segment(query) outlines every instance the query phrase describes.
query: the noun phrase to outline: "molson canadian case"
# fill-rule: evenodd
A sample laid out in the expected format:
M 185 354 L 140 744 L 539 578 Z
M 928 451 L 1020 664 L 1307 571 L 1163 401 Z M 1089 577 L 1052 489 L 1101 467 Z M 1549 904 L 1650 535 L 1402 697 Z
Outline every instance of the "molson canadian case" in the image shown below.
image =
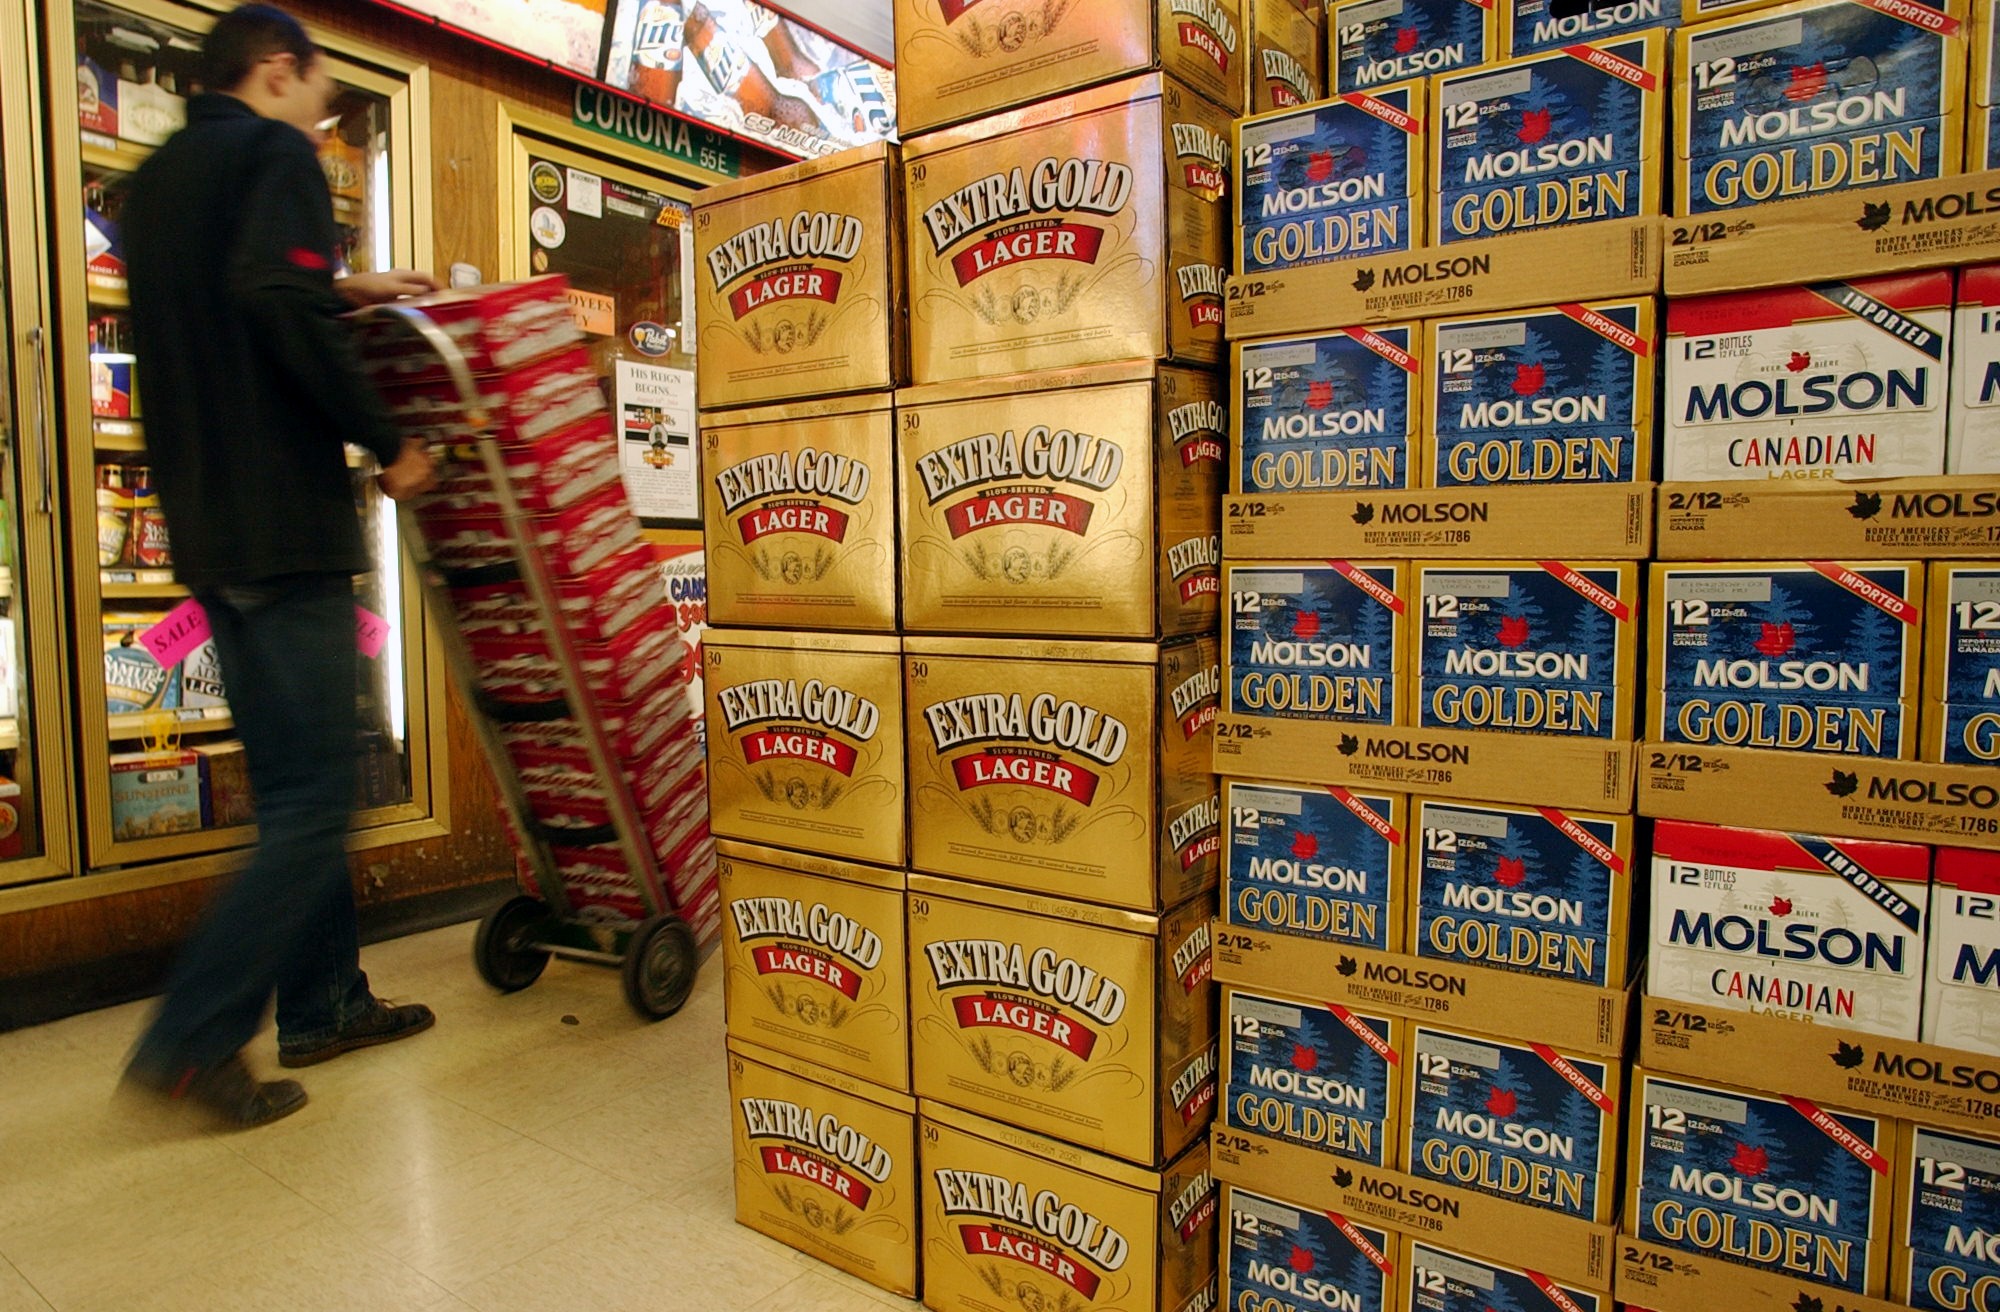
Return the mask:
M 1228 832 L 1223 881 L 1223 918 L 1228 924 L 1392 951 L 1401 950 L 1406 909 L 1403 883 L 1410 800 L 1406 795 L 1226 778 L 1222 783 L 1222 806 Z
M 1686 217 L 1781 198 L 1939 177 L 1960 171 L 1966 62 L 1963 0 L 1931 5 L 1918 0 L 1877 7 L 1859 0 L 1801 0 L 1685 28 L 1675 32 L 1675 213 Z
M 1955 764 L 1988 765 L 2000 762 L 2000 563 L 1941 561 L 1930 565 L 1930 594 L 1934 600 L 1924 655 L 1924 734 L 1919 759 Z
M 1952 273 L 1936 272 L 1670 300 L 1665 378 L 1664 477 L 1678 482 L 1773 477 L 1855 478 L 1938 475 L 1944 468 L 1948 383 L 1946 356 L 1952 325 Z
M 1320 100 L 1324 94 L 1324 67 L 1325 49 L 1323 0 L 1247 0 L 1252 41 L 1252 64 L 1248 70 L 1251 112 L 1258 112 L 1295 107 Z
M 1405 1237 L 1369 1224 L 1354 1222 L 1338 1213 L 1316 1211 L 1225 1184 L 1222 1205 L 1228 1226 L 1221 1307 L 1291 1312 L 1322 1308 L 1337 1312 L 1397 1312 L 1397 1286 L 1404 1259 Z
M 1679 27 L 1681 19 L 1677 0 L 1620 0 L 1574 12 L 1574 7 L 1556 4 L 1549 0 L 1513 0 L 1508 56 L 1517 58 L 1583 42 L 1595 42 L 1657 28 Z M 1560 17 L 1553 10 L 1565 10 Z
M 1953 474 L 2000 474 L 2000 265 L 1979 265 L 1960 269 L 1952 338 L 1952 379 L 1944 473 Z
M 905 878 L 900 872 L 725 841 L 717 846 L 723 917 L 723 953 L 729 1030 L 739 1038 L 888 1088 L 909 1089 L 909 1053 Z
M 1212 638 L 1171 645 L 912 638 L 906 642 L 912 865 L 917 869 L 1057 896 L 1157 912 L 1217 884 L 1221 816 L 1209 753 L 1220 693 L 1220 655 Z
M 916 1292 L 919 1180 L 914 1098 L 730 1038 L 728 1042 L 735 1169 L 736 1220 L 746 1226 L 896 1294 L 911 1296 Z
M 1216 1002 L 1209 953 L 1214 897 L 1196 898 L 1163 915 L 1146 915 L 914 875 L 909 920 L 913 1069 L 917 1093 L 1144 1165 L 1168 1160 L 1202 1135 L 1213 1114 L 1217 1087 Z
M 1605 1224 L 1616 1214 L 1623 1067 L 1615 1061 L 1560 1054 L 1546 1045 L 1468 1035 L 1412 1022 L 1405 1063 L 1407 1169 L 1412 1175 Z
M 904 725 L 898 640 L 892 636 L 769 633 L 710 629 L 703 639 L 711 826 L 718 837 L 798 849 L 830 857 L 898 867 L 904 863 Z
M 1525 483 L 1619 483 L 1648 481 L 1652 477 L 1654 397 L 1658 355 L 1655 300 L 1646 298 L 1578 303 L 1433 321 L 1427 338 L 1428 433 L 1419 477 L 1426 486 L 1445 487 Z
M 1896 1251 L 1888 1296 L 1916 1308 L 1944 1312 L 1990 1312 L 2000 1301 L 2000 1250 L 2000 1140 L 1914 1124 L 1902 1126 L 1896 1178 Z
M 1145 639 L 1213 631 L 1218 613 L 1222 466 L 1198 441 L 1171 442 L 1176 413 L 1208 415 L 1221 401 L 1214 374 L 1130 362 L 1053 374 L 1036 374 L 907 390 L 899 395 L 898 454 L 905 629 L 914 632 L 967 632 Z
M 1353 328 L 1301 337 L 1235 342 L 1232 401 L 1238 442 L 1230 489 L 1238 494 L 1368 488 L 1401 489 L 1418 484 L 1417 436 L 1423 425 L 1424 399 L 1421 366 L 1421 325 L 1413 322 Z
M 1760 1267 L 1869 1296 L 1882 1294 L 1887 1281 L 1895 1122 L 1863 1114 L 1826 1110 L 1802 1098 L 1781 1097 L 1634 1070 L 1624 1228 L 1638 1238 L 1721 1260 Z
M 1487 1312 L 1504 1307 L 1522 1312 L 1610 1312 L 1614 1306 L 1636 1309 L 1635 1305 L 1615 1304 L 1608 1295 L 1559 1284 L 1540 1273 L 1454 1252 L 1412 1239 L 1407 1249 L 1408 1295 L 1401 1312 Z
M 1215 364 L 1222 358 L 1222 279 L 1227 250 L 1231 117 L 1170 79 L 1151 75 L 1043 103 L 921 138 L 905 151 L 912 381 L 921 384 L 1057 369 L 1136 358 Z
M 1648 737 L 1656 742 L 1836 753 L 1913 760 L 1917 737 L 1910 721 L 1920 696 L 1920 636 L 1924 597 L 1924 566 L 1905 563 L 1819 561 L 1712 564 L 1655 563 L 1652 568 L 1649 685 L 1654 691 Z
M 1634 834 L 1632 817 L 1423 798 L 1415 800 L 1420 847 L 1412 858 L 1409 896 L 1412 921 L 1411 954 L 1540 975 L 1614 989 L 1626 983 L 1634 915 Z
M 891 389 L 904 380 L 902 253 L 895 232 L 901 220 L 894 181 L 899 152 L 893 144 L 876 144 L 709 187 L 694 206 L 696 309 L 701 367 L 696 386 L 702 410 L 723 409 L 800 397 Z
M 983 117 L 1146 70 L 1161 69 L 1233 115 L 1243 108 L 1252 54 L 1243 0 L 1118 0 L 1088 5 L 1050 4 L 1040 0 L 896 0 L 894 11 L 898 80 L 898 128 L 904 140 L 942 125 Z
M 1507 0 L 1375 0 L 1331 0 L 1326 9 L 1328 82 L 1329 92 L 1373 91 L 1388 84 L 1454 69 L 1482 65 L 1501 57 L 1504 25 L 1499 12 Z
M 1404 250 L 1421 243 L 1426 159 L 1425 83 L 1418 81 L 1345 94 L 1303 107 L 1264 114 L 1235 125 L 1239 166 L 1237 272 L 1247 274 Z
M 1649 994 L 1711 1007 L 1786 1016 L 1832 1026 L 1915 1040 L 1923 1010 L 1926 907 L 1930 904 L 1929 850 L 1923 846 L 1660 821 L 1653 837 Z
M 1494 66 L 1444 73 L 1433 79 L 1432 98 L 1436 120 L 1432 134 L 1432 240 L 1437 244 L 1595 220 L 1627 218 L 1660 213 L 1667 41 L 1664 32 L 1644 32 L 1587 45 L 1571 45 Z
M 1417 564 L 1415 586 L 1422 609 L 1417 641 L 1416 725 L 1449 729 L 1483 729 L 1615 739 L 1633 738 L 1636 694 L 1638 566 L 1621 562 L 1465 562 Z
M 1930 909 L 1928 950 L 1929 968 L 1924 994 L 1922 1041 L 1959 1049 L 2000 1055 L 2000 854 L 1965 849 L 1939 848 L 1936 853 Z M 2000 1266 L 2000 1255 L 1990 1259 Z
M 924 1303 L 936 1312 L 989 1312 L 1001 1308 L 1112 1312 L 1204 1312 L 1216 1306 L 1218 1186 L 1210 1173 L 1208 1144 L 1199 1140 L 1164 1168 L 1142 1168 L 926 1100 L 921 1104 L 924 1187 Z
M 1232 714 L 1293 719 L 1338 720 L 1387 725 L 1404 723 L 1407 698 L 1406 655 L 1410 617 L 1407 566 L 1400 562 L 1259 562 L 1255 566 L 1230 564 L 1225 570 L 1229 607 L 1225 705 Z
M 1223 994 L 1225 1060 L 1222 1119 L 1228 1127 L 1380 1166 L 1396 1167 L 1398 1146 L 1392 1141 L 1402 1092 L 1401 1064 L 1405 1063 L 1404 1022 L 1393 1017 L 1229 988 Z
M 895 631 L 897 621 L 894 453 L 894 419 L 889 395 L 876 394 L 701 416 L 710 622 L 723 627 L 741 625 Z

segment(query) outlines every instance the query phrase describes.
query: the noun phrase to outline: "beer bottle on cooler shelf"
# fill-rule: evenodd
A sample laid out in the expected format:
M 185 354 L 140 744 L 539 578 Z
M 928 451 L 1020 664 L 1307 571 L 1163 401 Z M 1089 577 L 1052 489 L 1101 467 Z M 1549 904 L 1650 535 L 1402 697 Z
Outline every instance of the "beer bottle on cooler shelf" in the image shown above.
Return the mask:
M 634 70 L 629 90 L 649 101 L 666 106 L 673 106 L 677 103 L 685 46 L 686 21 L 679 5 L 658 0 L 651 0 L 641 11 L 636 22 L 633 44 Z

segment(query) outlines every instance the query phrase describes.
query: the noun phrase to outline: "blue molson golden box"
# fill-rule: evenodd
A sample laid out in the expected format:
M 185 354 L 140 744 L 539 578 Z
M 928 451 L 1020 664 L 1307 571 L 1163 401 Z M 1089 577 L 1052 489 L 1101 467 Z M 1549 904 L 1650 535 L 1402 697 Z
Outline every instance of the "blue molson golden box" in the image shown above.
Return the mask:
M 2000 111 L 2000 0 L 1975 0 L 1973 7 L 1972 40 L 1965 169 L 1972 172 L 2000 167 Z
M 1938 177 L 1960 171 L 1966 55 L 1964 0 L 1935 5 L 1916 0 L 1875 5 L 1858 0 L 1803 0 L 1677 31 L 1675 68 L 1676 214 L 1690 215 L 1780 198 Z
M 1364 563 L 1322 560 L 1225 566 L 1223 585 L 1229 608 L 1225 679 L 1228 712 L 1251 716 L 1349 721 L 1384 725 L 1402 724 L 1405 650 L 1409 607 L 1405 594 L 1407 567 L 1400 563 Z
M 1323 1212 L 1224 1185 L 1224 1207 L 1228 1221 L 1224 1295 L 1219 1307 L 1282 1310 L 1325 1309 L 1329 1312 L 1392 1312 L 1400 1306 L 1396 1294 L 1402 1268 L 1403 1236 L 1332 1212 Z
M 1222 802 L 1227 832 L 1222 915 L 1228 924 L 1392 951 L 1400 951 L 1405 914 L 1403 883 L 1409 803 L 1405 795 L 1284 783 L 1227 779 L 1222 782 Z
M 1458 1033 L 1420 1023 L 1412 1025 L 1405 1116 L 1409 1174 L 1598 1223 L 1606 1223 L 1616 1214 L 1622 1069 L 1615 1061 L 1562 1054 L 1547 1045 Z
M 1829 1111 L 1801 1098 L 1758 1094 L 1683 1078 L 1635 1072 L 1624 1229 L 1642 1240 L 1870 1296 L 1879 1296 L 1887 1284 L 1895 1122 L 1858 1113 Z
M 1238 273 L 1253 273 L 1402 250 L 1421 243 L 1426 156 L 1425 83 L 1419 81 L 1341 95 L 1315 104 L 1238 121 Z
M 1944 561 L 1931 564 L 1930 595 L 1934 600 L 1925 655 L 1925 730 L 1921 759 L 1957 764 L 1991 765 L 2000 762 L 2000 563 Z
M 1367 91 L 1412 78 L 1491 62 L 1499 57 L 1504 33 L 1500 12 L 1510 0 L 1330 0 L 1327 14 L 1329 87 L 1331 92 Z
M 1649 684 L 1654 691 L 1649 738 L 1657 742 L 1850 754 L 1892 759 L 1914 758 L 1925 575 L 1921 564 L 1817 561 L 1714 564 L 1655 563 L 1652 574 Z
M 1613 988 L 1625 984 L 1633 927 L 1633 825 L 1631 817 L 1425 798 L 1416 800 L 1419 845 L 1410 865 L 1411 954 Z
M 1412 322 L 1351 328 L 1307 336 L 1235 343 L 1232 393 L 1238 445 L 1231 489 L 1242 494 L 1358 488 L 1400 489 L 1420 484 L 1413 470 L 1422 424 L 1424 393 L 1421 367 L 1421 324 Z
M 1465 1255 L 1412 1240 L 1408 1250 L 1408 1297 L 1402 1312 L 1497 1312 L 1501 1307 L 1516 1312 L 1610 1312 L 1614 1304 L 1608 1295 L 1559 1284 L 1541 1273 L 1502 1265 L 1487 1259 Z
M 1620 0 L 1556 17 L 1550 12 L 1558 7 L 1549 0 L 1514 0 L 1508 56 L 1516 58 L 1582 42 L 1596 42 L 1656 28 L 1669 28 L 1680 25 L 1679 0 Z
M 1638 571 L 1631 563 L 1469 562 L 1419 564 L 1414 589 L 1420 602 L 1415 723 L 1426 728 L 1492 730 L 1610 739 L 1631 739 L 1635 716 Z
M 1518 483 L 1625 483 L 1651 478 L 1657 348 L 1655 301 L 1649 298 L 1575 303 L 1432 322 L 1428 334 L 1429 414 L 1422 479 L 1425 486 L 1444 487 Z
M 1904 1126 L 1897 1172 L 1896 1237 L 1898 1245 L 1889 1296 L 1926 1312 L 1990 1312 L 2000 1298 L 2000 1140 L 1911 1124 Z
M 1660 213 L 1667 41 L 1663 32 L 1648 32 L 1589 45 L 1572 46 L 1490 67 L 1442 74 L 1432 80 L 1433 125 L 1432 140 L 1433 241 L 1438 244 L 1566 224 Z
M 1364 1015 L 1342 1007 L 1260 995 L 1229 987 L 1222 998 L 1227 1047 L 1223 1120 L 1229 1127 L 1381 1166 L 1397 1165 L 1391 1135 L 1401 1083 L 1403 1023 L 1384 1015 Z

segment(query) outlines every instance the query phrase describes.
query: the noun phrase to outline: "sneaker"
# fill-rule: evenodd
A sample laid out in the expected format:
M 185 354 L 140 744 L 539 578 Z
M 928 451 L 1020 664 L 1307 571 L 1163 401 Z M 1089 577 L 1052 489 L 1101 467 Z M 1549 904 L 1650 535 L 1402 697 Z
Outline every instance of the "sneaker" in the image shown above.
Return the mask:
M 279 1062 L 285 1068 L 300 1068 L 324 1062 L 352 1050 L 389 1043 L 414 1035 L 432 1027 L 436 1019 L 430 1008 L 421 1004 L 389 1005 L 376 999 L 371 1009 L 346 1023 L 334 1034 L 326 1039 L 298 1044 L 280 1039 Z
M 302 1108 L 308 1099 L 305 1090 L 296 1080 L 257 1081 L 239 1055 L 207 1071 L 188 1070 L 176 1078 L 163 1078 L 133 1069 L 126 1073 L 124 1086 L 171 1103 L 200 1111 L 227 1129 L 248 1129 L 274 1122 Z

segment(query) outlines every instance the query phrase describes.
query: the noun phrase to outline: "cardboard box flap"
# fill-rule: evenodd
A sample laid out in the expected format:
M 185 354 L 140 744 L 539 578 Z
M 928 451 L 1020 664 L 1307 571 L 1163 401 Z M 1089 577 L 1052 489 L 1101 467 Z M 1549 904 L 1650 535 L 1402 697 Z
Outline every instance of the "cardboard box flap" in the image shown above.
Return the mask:
M 1673 560 L 1759 559 L 1778 541 L 1799 558 L 1905 557 L 1929 559 L 1949 555 L 1989 559 L 1996 551 L 1992 527 L 2000 512 L 2000 491 L 1991 477 L 1952 477 L 1832 481 L 1780 478 L 1702 483 L 1662 483 L 1658 492 L 1657 533 L 1659 558 Z
M 1162 1189 L 1166 1170 L 1149 1170 L 1087 1149 L 972 1114 L 927 1098 L 917 1103 L 921 1118 L 1099 1177 L 1111 1183 L 1155 1195 Z M 1201 1151 L 1205 1146 L 1198 1141 L 1187 1152 Z
M 980 398 L 1055 391 L 1152 380 L 1167 367 L 1161 362 L 1138 360 L 1063 370 L 1043 371 L 910 387 L 898 390 L 894 403 L 900 408 L 949 403 Z
M 806 875 L 830 878 L 865 886 L 899 892 L 906 889 L 907 874 L 898 870 L 728 839 L 718 839 L 715 845 L 718 857 Z
M 1906 1305 L 1800 1280 L 1772 1269 L 1742 1265 L 1622 1236 L 1619 1242 L 1620 1261 L 1616 1275 L 1616 1293 L 1623 1306 L 1657 1312 L 1794 1312 L 1802 1308 L 1820 1308 L 1842 1312 L 1910 1312 Z
M 747 1060 L 876 1104 L 889 1110 L 909 1115 L 917 1111 L 917 1101 L 912 1095 L 880 1086 L 749 1042 L 730 1034 L 726 1039 L 727 1050 L 732 1054 Z
M 1169 79 L 1157 71 L 1051 99 L 917 137 L 904 145 L 904 157 L 910 163 L 937 153 L 1039 127 L 1162 98 Z M 1196 93 L 1183 89 L 1183 94 L 1191 96 Z
M 1652 552 L 1654 510 L 1651 484 L 1546 485 L 1338 491 L 1232 495 L 1225 498 L 1222 534 L 1225 559 L 1347 558 L 1426 559 L 1576 557 L 1621 560 L 1646 559 Z
M 898 146 L 891 142 L 875 142 L 849 148 L 822 158 L 802 161 L 749 176 L 708 186 L 697 194 L 694 204 L 696 209 L 768 191 L 779 190 L 846 170 L 884 164 L 893 165 Z
M 861 654 L 898 655 L 902 650 L 901 640 L 895 635 L 785 631 L 771 632 L 734 629 L 728 630 L 709 629 L 703 635 L 704 647 L 751 648 L 797 651 L 803 653 L 816 651 Z
M 703 411 L 698 422 L 704 430 L 771 424 L 794 423 L 860 414 L 885 413 L 893 409 L 896 395 L 887 391 L 834 397 L 809 399 L 782 404 L 727 410 Z
M 1112 930 L 1152 936 L 1158 936 L 1167 913 L 1157 915 L 1087 903 L 1059 899 L 1037 894 L 916 873 L 911 873 L 908 887 L 911 894 L 972 903 Z
M 1035 639 L 1031 647 L 1021 638 L 969 638 L 921 637 L 912 635 L 904 639 L 902 649 L 906 655 L 968 658 L 1157 664 L 1165 650 L 1161 644 L 1120 641 L 1089 642 Z

